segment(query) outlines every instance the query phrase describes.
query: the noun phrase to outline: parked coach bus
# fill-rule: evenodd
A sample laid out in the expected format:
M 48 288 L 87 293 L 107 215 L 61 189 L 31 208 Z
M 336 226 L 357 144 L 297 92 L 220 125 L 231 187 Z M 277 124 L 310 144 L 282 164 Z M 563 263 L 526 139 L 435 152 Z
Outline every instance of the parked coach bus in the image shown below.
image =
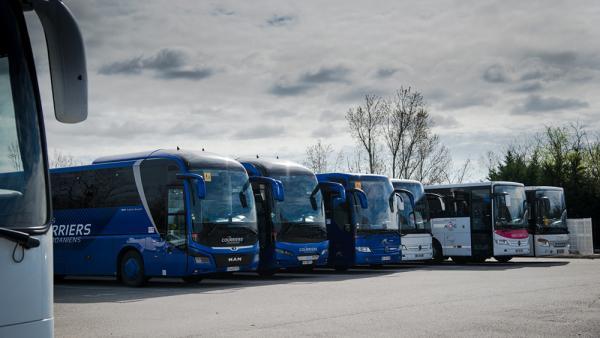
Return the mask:
M 329 262 L 336 270 L 343 270 L 356 265 L 378 265 L 396 263 L 400 263 L 400 236 L 397 216 L 399 199 L 389 179 L 385 176 L 356 174 L 335 173 L 317 174 L 319 182 L 331 182 L 341 184 L 345 189 L 345 201 L 334 199 L 330 194 L 340 194 L 325 188 L 325 205 L 329 243 Z
M 139 286 L 152 276 L 181 277 L 187 281 L 199 281 L 205 274 L 219 272 L 251 271 L 256 269 L 258 262 L 257 224 L 251 185 L 243 166 L 235 160 L 204 152 L 198 153 L 179 151 L 158 150 L 151 152 L 99 158 L 91 165 L 51 170 L 53 199 L 56 219 L 54 225 L 55 275 L 98 275 L 117 276 L 125 285 Z
M 414 199 L 415 209 L 411 209 L 411 203 L 405 203 L 403 212 L 399 212 L 400 223 L 402 261 L 429 260 L 433 258 L 433 238 L 429 216 L 429 210 L 427 198 L 422 184 L 418 181 L 402 179 L 391 179 L 392 183 L 395 189 L 403 189 L 409 191 L 410 195 L 405 192 L 401 192 L 403 199 L 407 200 Z M 438 249 L 441 250 L 441 246 L 438 243 Z M 438 255 L 443 255 L 440 251 Z
M 429 198 L 433 236 L 441 243 L 444 257 L 450 256 L 456 263 L 473 262 L 482 262 L 491 257 L 500 262 L 507 262 L 514 256 L 528 254 L 530 250 L 528 239 L 528 210 L 524 187 L 521 183 L 505 182 L 483 182 L 481 183 L 425 186 L 426 192 L 441 195 L 443 199 Z
M 569 234 L 567 226 L 567 213 L 563 188 L 547 186 L 533 186 L 525 188 L 528 203 L 531 210 L 529 220 L 529 243 L 532 250 L 530 255 L 535 256 L 560 255 L 569 253 Z
M 58 121 L 66 123 L 82 122 L 87 116 L 87 81 L 84 46 L 80 31 L 72 15 L 62 2 L 55 0 L 39 1 L 0 0 L 0 333 L 0 337 L 51 337 L 53 332 L 52 240 L 50 228 L 52 213 L 48 175 L 47 151 L 41 99 L 24 11 L 35 11 L 46 37 L 55 115 Z M 26 19 L 38 20 L 31 13 Z
M 307 168 L 292 162 L 280 160 L 249 159 L 240 160 L 250 177 L 255 197 L 258 221 L 260 249 L 259 271 L 260 275 L 271 275 L 281 268 L 310 268 L 327 263 L 329 241 L 325 224 L 325 216 L 322 194 L 315 174 Z

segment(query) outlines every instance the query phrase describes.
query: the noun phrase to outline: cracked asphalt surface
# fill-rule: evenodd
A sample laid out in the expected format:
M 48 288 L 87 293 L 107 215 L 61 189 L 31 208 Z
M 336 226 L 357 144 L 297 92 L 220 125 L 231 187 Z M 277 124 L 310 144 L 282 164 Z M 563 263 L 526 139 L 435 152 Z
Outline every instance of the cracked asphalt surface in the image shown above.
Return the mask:
M 55 336 L 60 337 L 147 337 L 246 336 L 256 337 L 339 336 L 559 336 L 600 337 L 600 259 L 549 259 L 519 258 L 504 265 L 491 260 L 486 263 L 460 266 L 449 262 L 437 265 L 411 264 L 375 269 L 353 269 L 343 273 L 324 269 L 309 273 L 282 273 L 268 279 L 252 274 L 241 274 L 225 278 L 204 279 L 200 284 L 189 285 L 175 279 L 153 280 L 144 288 L 127 288 L 110 279 L 69 279 L 55 286 Z

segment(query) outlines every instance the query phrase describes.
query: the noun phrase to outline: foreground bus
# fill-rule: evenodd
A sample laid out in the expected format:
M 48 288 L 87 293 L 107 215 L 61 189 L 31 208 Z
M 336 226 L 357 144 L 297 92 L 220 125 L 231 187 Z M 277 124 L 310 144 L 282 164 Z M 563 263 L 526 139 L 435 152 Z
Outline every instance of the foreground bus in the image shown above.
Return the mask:
M 429 198 L 432 227 L 434 237 L 441 243 L 444 257 L 450 257 L 456 262 L 482 262 L 492 257 L 501 262 L 507 262 L 514 256 L 524 255 L 530 252 L 527 229 L 528 225 L 528 210 L 524 187 L 521 183 L 505 182 L 483 182 L 481 183 L 425 186 L 426 192 L 440 195 L 443 199 Z
M 152 277 L 181 277 L 187 281 L 197 281 L 207 274 L 219 272 L 254 271 L 258 263 L 257 224 L 252 190 L 248 177 L 242 165 L 234 160 L 205 152 L 196 153 L 180 151 L 157 150 L 152 152 L 106 157 L 95 160 L 92 165 L 51 170 L 52 192 L 56 219 L 54 224 L 55 276 L 73 275 L 116 276 L 126 285 L 139 286 Z
M 322 195 L 315 174 L 307 168 L 293 162 L 278 160 L 254 159 L 240 160 L 249 174 L 255 196 L 259 229 L 260 249 L 259 274 L 264 275 L 271 275 L 281 268 L 311 268 L 318 265 L 325 265 L 327 261 L 329 243 L 327 236 Z
M 530 255 L 535 256 L 560 255 L 569 253 L 569 234 L 567 224 L 567 212 L 563 188 L 547 186 L 532 186 L 525 188 L 528 203 L 531 210 L 529 220 L 529 243 L 532 250 Z
M 345 199 L 332 198 L 331 194 L 339 194 L 339 192 L 325 189 L 325 205 L 329 243 L 329 264 L 338 270 L 343 270 L 356 265 L 378 265 L 396 263 L 400 263 L 400 238 L 397 213 L 399 199 L 389 179 L 385 176 L 337 173 L 317 174 L 319 182 L 340 183 L 345 189 Z
M 409 191 L 410 195 L 405 192 L 399 192 L 405 200 L 413 199 L 415 207 L 413 210 L 410 203 L 404 203 L 404 211 L 399 213 L 400 221 L 401 247 L 402 261 L 410 261 L 429 260 L 433 258 L 433 245 L 428 203 L 423 185 L 418 181 L 402 179 L 392 179 L 392 183 L 395 189 L 403 189 Z M 441 245 L 436 247 L 441 251 Z M 440 251 L 438 255 L 443 255 Z
M 59 0 L 25 1 L 0 0 L 0 333 L 0 337 L 51 337 L 53 332 L 52 243 L 50 227 L 52 212 L 49 195 L 49 189 L 47 153 L 42 109 L 32 52 L 23 11 L 33 9 L 41 21 L 47 43 L 55 115 L 60 122 L 75 123 L 84 120 L 87 115 L 87 85 L 84 48 L 79 29 L 68 9 Z

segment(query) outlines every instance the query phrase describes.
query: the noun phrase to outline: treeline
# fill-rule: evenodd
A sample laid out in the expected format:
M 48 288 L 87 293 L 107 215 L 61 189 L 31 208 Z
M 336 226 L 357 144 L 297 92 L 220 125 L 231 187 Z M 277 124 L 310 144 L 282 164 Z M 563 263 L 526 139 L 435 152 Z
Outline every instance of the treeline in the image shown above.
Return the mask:
M 578 124 L 570 124 L 557 127 L 546 127 L 544 131 L 525 141 L 509 145 L 505 151 L 499 155 L 489 154 L 488 179 L 493 180 L 503 180 L 520 182 L 531 186 L 540 185 L 559 186 L 564 188 L 569 218 L 583 218 L 592 217 L 596 225 L 600 220 L 600 135 L 589 135 L 585 128 Z
M 382 97 L 370 94 L 366 95 L 363 103 L 350 108 L 345 115 L 348 130 L 352 138 L 356 141 L 357 147 L 354 151 L 347 153 L 340 151 L 336 155 L 332 146 L 319 141 L 307 148 L 305 164 L 316 172 L 321 172 L 334 170 L 387 175 L 393 178 L 415 179 L 427 184 L 442 183 L 460 183 L 467 176 L 470 160 L 455 170 L 449 149 L 441 143 L 439 136 L 432 131 L 433 123 L 422 93 L 411 88 L 402 87 L 390 97 Z

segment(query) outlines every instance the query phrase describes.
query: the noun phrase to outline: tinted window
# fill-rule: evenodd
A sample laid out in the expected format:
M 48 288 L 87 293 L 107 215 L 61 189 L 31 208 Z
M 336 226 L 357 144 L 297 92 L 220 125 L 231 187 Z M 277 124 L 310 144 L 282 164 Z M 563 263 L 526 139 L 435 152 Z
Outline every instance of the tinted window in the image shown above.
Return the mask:
M 428 190 L 428 192 L 434 193 L 442 196 L 445 207 L 443 211 L 440 201 L 436 198 L 432 197 L 428 197 L 429 206 L 429 210 L 432 218 L 440 218 L 463 217 L 470 217 L 471 208 L 470 203 L 470 195 L 469 191 L 449 189 L 441 189 L 437 190 Z
M 136 206 L 141 204 L 135 183 L 131 166 L 123 168 L 115 168 L 92 170 L 68 173 L 53 173 L 51 176 L 52 184 L 53 206 L 55 210 L 68 209 L 103 208 L 130 206 Z
M 169 187 L 181 187 L 183 182 L 177 179 L 176 175 L 179 169 L 175 162 L 170 160 L 158 159 L 150 159 L 142 162 L 140 166 L 141 175 L 145 198 L 156 226 L 160 234 L 164 235 L 167 234 L 167 227 L 168 215 L 167 204 Z

